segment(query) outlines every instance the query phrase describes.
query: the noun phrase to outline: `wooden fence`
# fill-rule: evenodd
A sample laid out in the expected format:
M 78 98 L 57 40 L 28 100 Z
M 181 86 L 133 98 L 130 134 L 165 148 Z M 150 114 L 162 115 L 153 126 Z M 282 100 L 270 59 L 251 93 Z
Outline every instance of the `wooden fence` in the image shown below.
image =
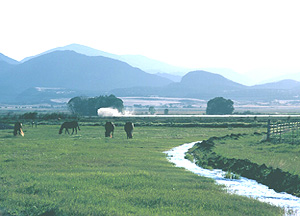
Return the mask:
M 291 122 L 289 121 L 285 122 L 281 122 L 271 123 L 271 121 L 269 119 L 268 121 L 267 140 L 278 142 L 285 142 L 294 144 L 296 143 L 300 143 L 300 139 L 299 134 L 300 136 L 300 122 Z

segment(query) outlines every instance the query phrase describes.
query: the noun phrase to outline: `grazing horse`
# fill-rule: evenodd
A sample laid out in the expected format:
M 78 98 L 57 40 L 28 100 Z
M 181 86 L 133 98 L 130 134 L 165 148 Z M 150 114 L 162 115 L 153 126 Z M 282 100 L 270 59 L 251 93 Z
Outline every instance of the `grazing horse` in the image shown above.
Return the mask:
M 106 122 L 105 127 L 105 137 L 111 137 L 112 139 L 113 135 L 115 126 L 114 123 L 110 122 Z
M 127 139 L 131 139 L 133 137 L 132 133 L 134 128 L 134 124 L 131 122 L 126 122 L 124 126 L 124 129 L 127 135 Z
M 32 121 L 31 123 L 32 129 L 34 126 L 37 127 L 37 122 Z
M 66 133 L 70 134 L 68 130 L 69 129 L 73 128 L 72 129 L 72 133 L 71 136 L 74 132 L 75 129 L 77 135 L 77 127 L 79 131 L 80 129 L 77 121 L 72 121 L 70 122 L 64 122 L 61 126 L 59 130 L 59 134 L 62 134 L 63 129 L 65 129 L 65 135 Z
M 22 129 L 22 123 L 18 122 L 16 122 L 14 126 L 14 130 L 13 133 L 15 137 L 17 134 L 18 134 L 22 136 L 24 136 L 24 133 Z

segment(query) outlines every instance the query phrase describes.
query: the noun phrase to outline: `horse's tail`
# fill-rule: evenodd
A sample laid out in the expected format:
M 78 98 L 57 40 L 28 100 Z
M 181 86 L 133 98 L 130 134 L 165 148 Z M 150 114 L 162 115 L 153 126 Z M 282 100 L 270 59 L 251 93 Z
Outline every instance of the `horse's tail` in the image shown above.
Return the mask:
M 80 130 L 79 124 L 77 123 L 78 130 Z
M 59 134 L 62 134 L 63 128 L 64 130 L 64 125 L 62 124 L 59 130 Z

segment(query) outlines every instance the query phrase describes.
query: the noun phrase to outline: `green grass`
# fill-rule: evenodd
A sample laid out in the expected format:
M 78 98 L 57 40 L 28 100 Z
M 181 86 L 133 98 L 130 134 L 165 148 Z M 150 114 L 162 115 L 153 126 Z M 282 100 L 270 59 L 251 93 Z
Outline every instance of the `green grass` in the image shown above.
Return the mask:
M 214 141 L 216 145 L 215 152 L 225 157 L 231 158 L 242 159 L 248 159 L 252 162 L 256 163 L 260 165 L 264 163 L 268 166 L 275 168 L 279 168 L 286 172 L 290 172 L 291 174 L 300 175 L 300 145 L 294 145 L 287 143 L 281 143 L 261 142 L 264 138 L 265 135 L 260 135 L 248 134 L 250 135 L 243 136 L 235 140 L 229 138 L 224 140 Z
M 232 179 L 240 179 L 240 175 L 234 173 L 230 171 L 227 171 L 224 176 L 225 178 Z
M 232 133 L 242 133 L 246 131 L 253 131 L 253 129 L 202 128 L 158 127 L 135 127 L 133 140 L 127 140 L 122 127 L 117 127 L 114 138 L 104 138 L 104 127 L 82 126 L 78 134 L 71 136 L 63 134 L 58 136 L 59 125 L 45 126 L 35 128 L 24 126 L 25 137 L 12 137 L 12 130 L 0 130 L 0 216 L 2 211 L 13 215 L 39 215 L 46 212 L 58 215 L 283 215 L 282 209 L 248 198 L 227 194 L 222 187 L 214 184 L 213 180 L 198 176 L 181 168 L 177 168 L 169 162 L 163 152 L 181 144 L 188 142 L 206 139 L 212 136 L 221 136 Z

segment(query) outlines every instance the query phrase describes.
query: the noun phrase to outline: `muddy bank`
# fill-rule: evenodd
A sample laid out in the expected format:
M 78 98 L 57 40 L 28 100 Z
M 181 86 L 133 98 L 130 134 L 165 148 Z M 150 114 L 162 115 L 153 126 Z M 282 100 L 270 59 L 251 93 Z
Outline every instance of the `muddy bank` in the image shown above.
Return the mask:
M 235 139 L 237 139 L 245 134 L 233 134 L 222 137 L 213 137 L 207 140 L 200 142 L 196 143 L 194 148 L 189 151 L 189 154 L 193 155 L 196 161 L 196 164 L 201 167 L 210 167 L 216 169 L 221 169 L 224 171 L 230 171 L 247 178 L 252 179 L 273 189 L 278 192 L 286 192 L 295 196 L 300 197 L 300 179 L 298 175 L 294 175 L 288 172 L 285 172 L 278 168 L 267 167 L 265 164 L 260 165 L 252 162 L 246 159 L 227 158 L 220 155 L 214 152 L 215 143 L 213 142 L 216 140 L 221 140 L 229 137 Z

